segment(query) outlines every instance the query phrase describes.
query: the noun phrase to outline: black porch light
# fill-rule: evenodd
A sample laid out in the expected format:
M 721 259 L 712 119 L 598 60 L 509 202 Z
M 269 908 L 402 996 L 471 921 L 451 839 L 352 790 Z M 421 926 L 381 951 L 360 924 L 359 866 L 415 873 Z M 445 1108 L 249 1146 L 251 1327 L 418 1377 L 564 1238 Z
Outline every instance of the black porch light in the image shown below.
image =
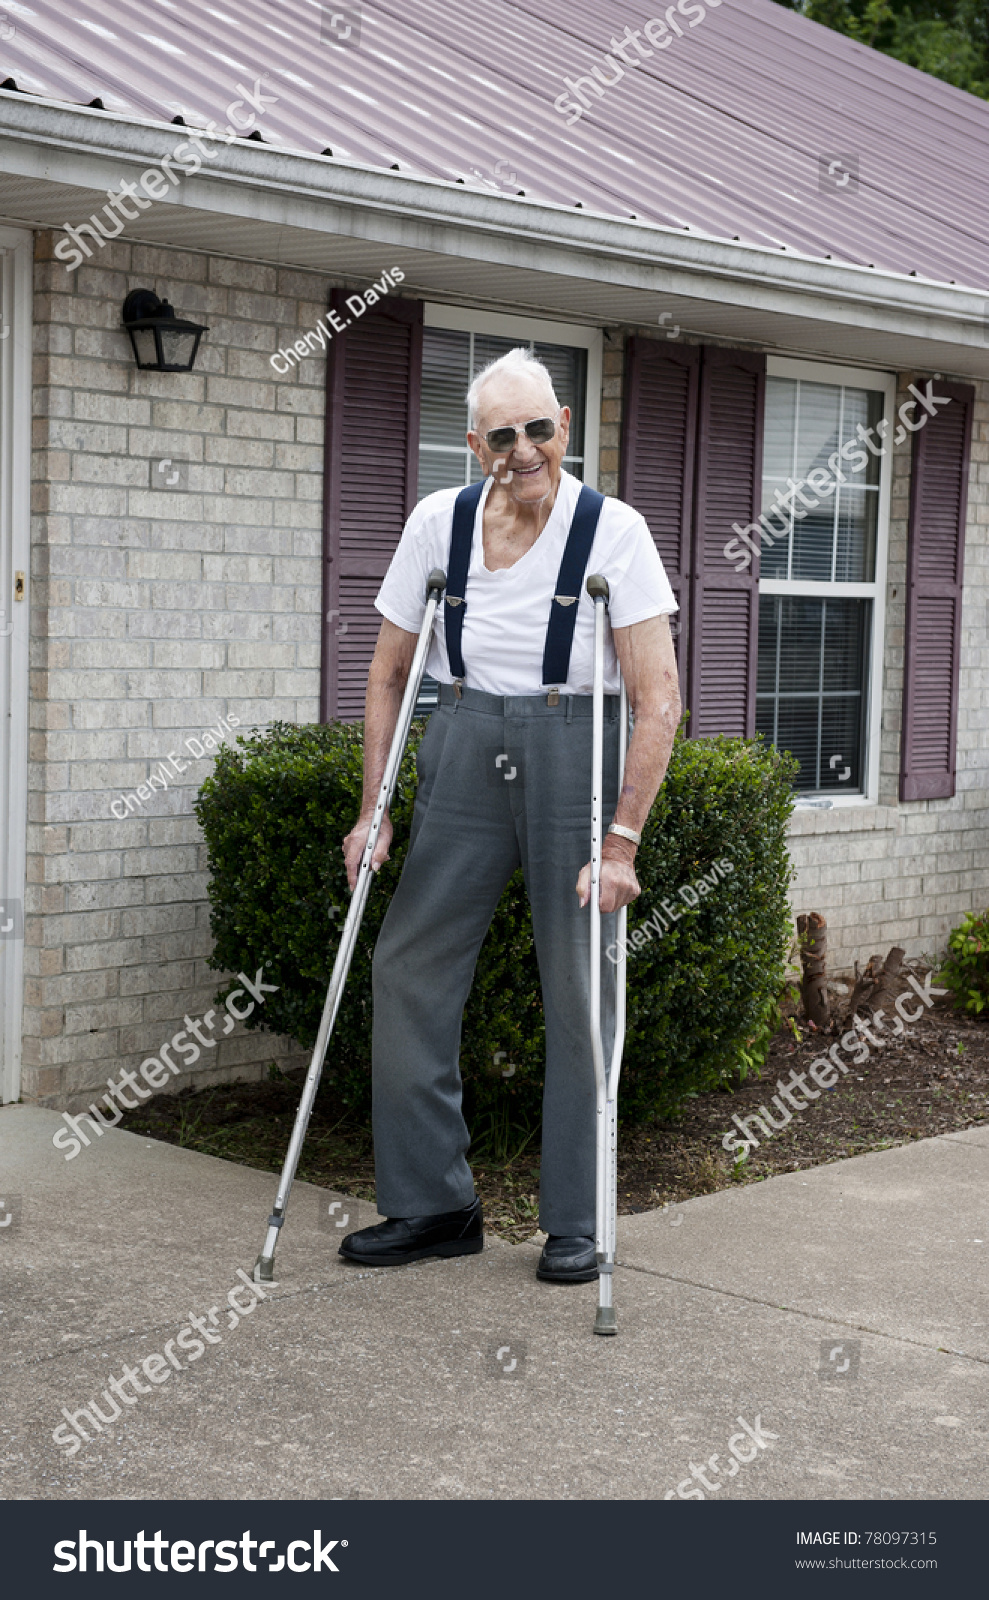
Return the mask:
M 160 299 L 149 289 L 135 289 L 128 294 L 123 305 L 122 320 L 130 336 L 138 369 L 162 371 L 189 371 L 193 367 L 202 336 L 209 328 L 177 317 L 167 299 Z

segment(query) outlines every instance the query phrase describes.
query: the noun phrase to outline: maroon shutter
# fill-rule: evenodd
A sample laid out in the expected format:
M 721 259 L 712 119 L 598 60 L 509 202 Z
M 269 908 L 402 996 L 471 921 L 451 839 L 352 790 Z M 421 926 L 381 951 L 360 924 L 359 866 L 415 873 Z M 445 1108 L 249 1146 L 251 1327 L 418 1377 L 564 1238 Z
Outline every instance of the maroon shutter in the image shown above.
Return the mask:
M 691 736 L 726 734 L 752 736 L 755 728 L 755 696 L 758 637 L 758 558 L 740 574 L 723 551 L 733 536 L 733 523 L 746 528 L 760 513 L 766 360 L 764 354 L 705 346 L 701 365 L 693 540 L 690 562 L 690 628 L 686 702 L 690 712 L 688 730 Z
M 680 609 L 672 624 L 678 647 L 688 638 L 689 624 L 687 582 L 692 517 L 698 381 L 700 354 L 699 346 L 675 346 L 656 340 L 633 336 L 626 343 L 624 396 L 619 496 L 642 514 L 651 531 Z
M 381 620 L 373 603 L 417 494 L 419 425 L 422 366 L 422 303 L 414 300 L 384 298 L 342 334 L 335 334 L 328 353 L 324 477 L 323 594 L 321 720 L 354 720 L 363 717 L 366 679 Z M 333 290 L 331 304 L 342 320 L 347 320 L 346 291 Z
M 975 391 L 972 387 L 938 381 L 933 386 L 935 395 L 950 397 L 950 404 L 938 409 L 914 435 L 907 560 L 907 592 L 900 788 L 900 800 L 947 798 L 955 794 L 955 784 L 964 540 Z M 913 421 L 923 415 L 919 405 L 914 407 Z

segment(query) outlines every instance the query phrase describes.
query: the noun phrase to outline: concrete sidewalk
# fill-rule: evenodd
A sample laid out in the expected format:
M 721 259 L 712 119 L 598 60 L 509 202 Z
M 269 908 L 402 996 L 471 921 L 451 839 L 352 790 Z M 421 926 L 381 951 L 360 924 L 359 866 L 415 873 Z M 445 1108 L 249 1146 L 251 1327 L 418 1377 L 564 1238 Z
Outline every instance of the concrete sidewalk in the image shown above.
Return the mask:
M 369 1207 L 297 1184 L 278 1257 L 278 1283 L 254 1309 L 236 1269 L 250 1273 L 275 1191 L 274 1177 L 112 1129 L 68 1163 L 50 1142 L 62 1119 L 55 1112 L 13 1105 L 0 1113 L 0 1245 L 0 1366 L 4 1375 L 0 1491 L 6 1499 L 661 1498 L 678 1485 L 711 1499 L 980 1498 L 989 1491 L 989 1324 L 987 1318 L 989 1128 L 979 1128 L 693 1200 L 675 1209 L 619 1219 L 618 1338 L 592 1336 L 596 1285 L 568 1289 L 535 1281 L 538 1246 L 488 1242 L 483 1256 L 380 1272 L 348 1268 L 335 1254 L 341 1232 L 374 1220 Z M 129 1366 L 143 1388 L 100 1433 L 78 1418 L 89 1440 L 70 1455 L 51 1436 L 70 1413 L 95 1401 L 110 1418 L 119 1401 L 100 1395 Z M 229 1309 L 228 1292 L 241 1283 L 240 1312 Z

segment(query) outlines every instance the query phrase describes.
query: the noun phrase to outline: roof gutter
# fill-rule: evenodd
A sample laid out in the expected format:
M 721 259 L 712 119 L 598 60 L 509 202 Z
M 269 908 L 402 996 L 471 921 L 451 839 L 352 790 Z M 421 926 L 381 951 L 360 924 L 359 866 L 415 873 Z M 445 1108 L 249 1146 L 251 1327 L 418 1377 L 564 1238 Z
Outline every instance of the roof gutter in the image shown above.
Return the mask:
M 155 206 L 158 215 L 175 208 L 384 243 L 399 247 L 663 293 L 863 326 L 966 346 L 987 346 L 987 292 L 753 245 L 534 200 L 244 140 L 218 146 L 214 159 Z M 40 196 L 53 186 L 64 214 L 66 186 L 80 190 L 78 211 L 61 222 L 83 221 L 108 188 L 158 162 L 184 140 L 188 131 L 167 122 L 140 122 L 94 108 L 62 106 L 15 92 L 0 91 L 0 175 L 37 179 Z M 148 236 L 139 223 L 123 237 Z M 59 226 L 59 222 L 35 220 L 35 226 Z

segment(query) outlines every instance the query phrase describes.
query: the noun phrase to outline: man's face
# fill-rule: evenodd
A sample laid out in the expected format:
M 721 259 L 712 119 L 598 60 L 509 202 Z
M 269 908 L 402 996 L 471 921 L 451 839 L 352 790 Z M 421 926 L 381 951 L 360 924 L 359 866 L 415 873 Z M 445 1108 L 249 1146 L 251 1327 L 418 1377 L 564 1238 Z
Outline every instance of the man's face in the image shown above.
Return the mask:
M 544 384 L 536 377 L 525 374 L 500 374 L 482 387 L 475 427 L 468 432 L 468 443 L 480 462 L 485 475 L 493 475 L 519 505 L 537 503 L 556 491 L 569 438 L 570 410 L 564 406 L 556 417 L 556 408 Z M 524 432 L 525 423 L 547 417 L 556 419 L 554 436 L 547 443 L 535 444 Z M 514 446 L 506 451 L 494 451 L 484 436 L 494 428 L 514 426 L 517 430 Z

